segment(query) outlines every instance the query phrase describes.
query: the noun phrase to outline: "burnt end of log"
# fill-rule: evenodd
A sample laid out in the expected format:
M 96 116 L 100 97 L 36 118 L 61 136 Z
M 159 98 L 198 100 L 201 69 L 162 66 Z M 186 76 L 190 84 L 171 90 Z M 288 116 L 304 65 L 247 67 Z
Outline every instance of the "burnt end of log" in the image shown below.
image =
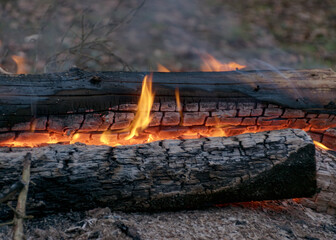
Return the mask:
M 0 189 L 10 185 L 18 179 L 22 162 L 26 153 L 32 152 L 31 181 L 36 184 L 30 186 L 27 204 L 27 213 L 37 216 L 61 211 L 80 210 L 108 206 L 113 210 L 132 211 L 156 211 L 200 208 L 215 204 L 229 202 L 307 197 L 312 196 L 316 191 L 315 149 L 310 137 L 303 131 L 290 129 L 285 130 L 239 135 L 235 137 L 222 138 L 224 137 L 181 140 L 165 140 L 144 144 L 114 147 L 102 146 L 87 146 L 82 144 L 66 145 L 50 145 L 46 147 L 34 148 L 1 148 L 0 155 L 0 175 L 4 176 L 0 181 Z M 11 213 L 5 206 L 1 206 L 0 211 L 1 218 L 8 218 Z

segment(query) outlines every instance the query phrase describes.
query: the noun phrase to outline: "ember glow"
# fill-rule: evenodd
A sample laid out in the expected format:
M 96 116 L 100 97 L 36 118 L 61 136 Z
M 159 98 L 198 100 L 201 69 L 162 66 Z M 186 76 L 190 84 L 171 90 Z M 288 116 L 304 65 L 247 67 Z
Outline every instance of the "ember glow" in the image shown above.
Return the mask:
M 223 63 L 222 63 L 209 54 L 206 54 L 202 56 L 203 63 L 201 67 L 201 71 L 206 72 L 211 72 L 228 71 L 232 71 L 242 69 L 246 67 L 245 65 L 241 65 L 235 62 Z
M 211 135 L 214 137 L 227 137 L 227 135 L 224 130 L 227 126 L 223 125 L 220 124 L 220 121 L 218 117 L 216 116 L 215 115 L 215 120 L 216 124 L 213 130 Z

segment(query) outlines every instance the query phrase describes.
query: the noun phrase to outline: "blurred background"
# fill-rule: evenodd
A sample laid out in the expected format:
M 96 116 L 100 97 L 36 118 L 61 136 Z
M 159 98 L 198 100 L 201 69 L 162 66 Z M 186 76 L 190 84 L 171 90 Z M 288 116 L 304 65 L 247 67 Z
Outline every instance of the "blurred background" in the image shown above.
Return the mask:
M 233 61 L 246 66 L 246 69 L 295 69 L 320 67 L 336 69 L 336 0 L 284 0 L 280 1 L 266 0 L 160 0 L 98 0 L 94 1 L 84 0 L 0 0 L 0 67 L 5 71 L 15 73 L 37 73 L 65 71 L 74 66 L 90 71 L 156 71 L 159 63 L 173 71 L 199 71 L 202 64 L 202 57 L 210 55 L 223 63 Z

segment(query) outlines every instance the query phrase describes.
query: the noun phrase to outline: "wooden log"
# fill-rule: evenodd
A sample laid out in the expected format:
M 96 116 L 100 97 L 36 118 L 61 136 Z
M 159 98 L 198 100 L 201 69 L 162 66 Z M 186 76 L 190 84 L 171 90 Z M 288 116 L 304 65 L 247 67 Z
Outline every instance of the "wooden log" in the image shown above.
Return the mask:
M 311 70 L 255 71 L 205 72 L 153 73 L 153 88 L 156 94 L 156 102 L 168 97 L 174 97 L 174 89 L 179 87 L 182 100 L 198 102 L 200 98 L 241 99 L 248 101 L 259 101 L 271 103 L 286 107 L 301 109 L 307 111 L 320 113 L 322 112 L 336 114 L 336 73 L 330 69 L 317 69 Z M 104 111 L 121 103 L 137 103 L 142 81 L 147 72 L 86 72 L 75 68 L 68 72 L 36 75 L 0 75 L 0 128 L 7 126 L 9 122 L 13 123 L 30 121 L 32 116 L 43 116 L 53 114 L 63 115 L 69 113 L 82 113 L 89 110 Z
M 30 152 L 32 156 L 31 171 L 31 180 L 34 184 L 30 186 L 27 204 L 27 213 L 36 216 L 48 213 L 54 213 L 59 211 L 80 210 L 107 206 L 114 210 L 131 211 L 156 211 L 199 208 L 219 203 L 242 201 L 294 198 L 311 196 L 316 192 L 315 165 L 315 147 L 307 133 L 301 130 L 286 129 L 282 130 L 226 137 L 180 140 L 165 140 L 145 144 L 113 147 L 103 146 L 87 146 L 83 144 L 63 145 L 51 145 L 39 148 L 0 148 L 0 189 L 16 181 L 19 177 L 21 165 L 25 155 Z M 5 206 L 0 209 L 0 216 L 7 216 L 10 212 Z

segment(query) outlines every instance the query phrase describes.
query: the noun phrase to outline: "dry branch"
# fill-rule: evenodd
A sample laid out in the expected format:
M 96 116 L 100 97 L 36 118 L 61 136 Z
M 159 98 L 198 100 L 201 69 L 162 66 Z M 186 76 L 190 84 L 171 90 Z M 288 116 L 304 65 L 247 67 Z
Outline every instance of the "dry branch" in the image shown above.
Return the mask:
M 23 222 L 26 217 L 27 219 L 26 212 L 26 204 L 29 186 L 30 177 L 31 157 L 31 153 L 28 152 L 24 158 L 23 164 L 22 181 L 25 185 L 21 191 L 19 195 L 15 213 L 14 216 L 14 225 L 13 236 L 13 240 L 20 240 L 24 239 L 24 233 Z
M 198 208 L 218 203 L 228 202 L 287 198 L 312 196 L 316 191 L 315 168 L 315 147 L 308 135 L 304 131 L 298 130 L 287 129 L 283 130 L 251 134 L 245 134 L 227 138 L 211 138 L 180 140 L 166 140 L 145 144 L 113 147 L 101 146 L 87 146 L 83 144 L 65 145 L 51 145 L 47 147 L 35 148 L 19 148 L 8 151 L 4 148 L 0 150 L 0 175 L 5 176 L 0 181 L 0 187 L 17 178 L 17 174 L 21 162 L 27 152 L 31 152 L 33 157 L 31 171 L 31 179 L 37 184 L 30 187 L 27 210 L 31 214 L 37 215 L 41 214 L 61 211 L 89 209 L 99 206 L 109 206 L 112 210 L 135 211 L 154 211 Z M 0 216 L 6 216 L 6 209 L 2 208 L 0 212 Z

